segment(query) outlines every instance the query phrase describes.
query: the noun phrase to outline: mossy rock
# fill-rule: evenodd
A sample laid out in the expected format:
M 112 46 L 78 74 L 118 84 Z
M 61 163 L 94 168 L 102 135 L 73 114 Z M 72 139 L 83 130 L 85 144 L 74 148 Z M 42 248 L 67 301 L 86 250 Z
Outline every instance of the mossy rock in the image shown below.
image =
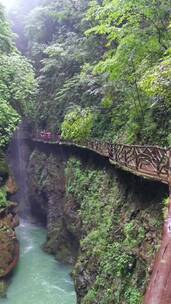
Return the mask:
M 7 284 L 4 280 L 0 280 L 0 298 L 3 297 L 5 297 L 6 296 Z
M 5 208 L 9 206 L 9 201 L 8 203 L 7 198 L 6 187 L 1 187 L 0 190 L 0 209 L 1 209 Z
M 0 185 L 4 184 L 8 178 L 9 174 L 9 170 L 8 165 L 5 159 L 5 157 L 1 151 L 0 153 Z

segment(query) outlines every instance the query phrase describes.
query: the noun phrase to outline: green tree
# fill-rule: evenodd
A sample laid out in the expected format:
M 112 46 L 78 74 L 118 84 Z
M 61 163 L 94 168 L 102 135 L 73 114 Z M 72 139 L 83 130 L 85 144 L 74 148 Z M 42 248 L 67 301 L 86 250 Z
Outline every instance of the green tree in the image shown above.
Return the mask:
M 12 34 L 10 30 L 9 25 L 5 17 L 4 12 L 3 6 L 2 6 L 0 2 L 0 52 L 10 52 L 13 46 L 12 39 Z
M 8 143 L 12 135 L 20 121 L 20 117 L 17 113 L 10 105 L 10 104 L 5 101 L 1 99 L 0 100 L 0 148 L 5 147 Z
M 36 92 L 37 85 L 34 74 L 33 69 L 29 62 L 21 55 L 15 52 L 8 55 L 0 55 L 1 63 L 0 86 L 0 97 L 9 102 L 20 114 L 24 116 L 31 115 L 33 110 L 34 97 Z
M 67 114 L 66 115 L 62 124 L 62 138 L 66 139 L 67 140 L 75 140 L 79 141 L 84 140 L 90 137 L 91 132 L 93 125 L 93 114 L 90 110 L 89 108 L 83 109 L 79 107 L 76 108 L 76 109 L 72 111 Z
M 31 65 L 28 60 L 19 54 L 15 48 L 13 43 L 12 36 L 8 23 L 4 15 L 3 9 L 0 6 L 0 28 L 1 32 L 0 37 L 0 59 L 1 63 L 0 70 L 0 148 L 5 148 L 9 141 L 12 135 L 20 120 L 21 116 L 26 116 L 33 117 L 33 111 L 35 99 L 34 99 L 37 86 L 33 69 Z
M 169 52 L 171 35 L 170 18 L 170 10 L 168 0 L 161 1 L 155 0 L 151 1 L 147 0 L 140 1 L 128 0 L 100 0 L 84 1 L 60 0 L 56 1 L 47 0 L 31 11 L 27 19 L 25 28 L 28 41 L 28 52 L 36 68 L 39 85 L 39 92 L 37 102 L 34 107 L 35 111 L 36 128 L 46 128 L 54 131 L 61 127 L 66 115 L 74 106 L 78 106 L 82 109 L 91 108 L 95 114 L 94 123 L 91 136 L 102 138 L 106 140 L 118 141 L 128 143 L 151 143 L 167 145 L 171 127 L 168 117 L 170 113 L 169 96 L 169 84 L 165 90 L 165 97 L 158 91 L 154 90 L 154 85 L 149 80 L 150 73 L 158 73 L 158 84 L 161 89 L 163 74 L 161 70 L 165 65 L 166 55 L 168 61 L 170 56 Z M 164 68 L 168 76 L 164 77 L 167 83 L 169 76 L 168 68 Z M 167 114 L 162 117 L 162 110 Z
M 88 60 L 93 62 L 98 54 L 102 50 L 98 50 L 97 41 L 90 37 L 85 37 L 84 32 L 87 27 L 87 23 L 84 18 L 88 1 L 76 1 L 67 0 L 63 1 L 46 1 L 46 4 L 33 10 L 27 19 L 26 31 L 29 42 L 29 51 L 32 59 L 37 67 L 39 86 L 40 87 L 36 113 L 37 113 L 37 122 L 41 128 L 48 128 L 55 130 L 60 127 L 67 112 L 74 105 L 78 105 L 84 108 L 99 104 L 100 93 L 99 86 L 100 82 L 98 78 L 89 73 L 84 77 L 81 71 L 82 67 Z M 37 28 L 41 29 L 37 34 Z M 97 52 L 94 51 L 96 48 Z
M 108 40 L 107 45 L 108 49 L 101 60 L 94 66 L 94 72 L 100 74 L 108 73 L 108 81 L 113 83 L 113 91 L 119 90 L 123 99 L 117 101 L 120 105 L 124 102 L 125 107 L 129 113 L 128 118 L 122 133 L 125 134 L 123 141 L 126 137 L 128 142 L 142 142 L 144 134 L 150 121 L 150 113 L 152 118 L 153 114 L 150 109 L 154 99 L 143 93 L 139 81 L 150 68 L 155 66 L 162 57 L 169 46 L 171 33 L 169 24 L 170 20 L 170 13 L 168 1 L 132 1 L 105 0 L 103 1 L 91 1 L 89 10 L 87 14 L 88 21 L 91 21 L 91 26 L 86 35 L 100 35 Z M 149 136 L 146 136 L 146 141 L 152 141 L 155 134 L 161 132 L 157 124 Z M 163 135 L 157 134 L 156 139 L 159 143 L 166 142 Z M 114 98 L 112 93 L 109 97 L 107 92 L 107 97 Z M 115 111 L 112 119 L 115 121 Z

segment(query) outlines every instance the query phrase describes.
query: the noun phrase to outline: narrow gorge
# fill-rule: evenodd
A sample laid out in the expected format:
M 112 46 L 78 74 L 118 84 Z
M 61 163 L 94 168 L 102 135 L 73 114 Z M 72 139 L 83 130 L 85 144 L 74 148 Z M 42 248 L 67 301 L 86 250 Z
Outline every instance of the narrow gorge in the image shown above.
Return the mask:
M 0 0 L 0 304 L 170 304 L 171 260 L 170 250 L 171 244 L 171 147 L 171 18 L 170 1 L 122 0 Z
M 76 303 L 72 282 L 68 275 L 71 268 L 63 266 L 63 263 L 72 265 L 72 277 L 75 287 L 77 298 L 77 303 L 100 303 L 103 298 L 104 303 L 122 303 L 126 298 L 128 303 L 141 303 L 152 271 L 155 258 L 161 242 L 164 211 L 161 203 L 168 194 L 167 186 L 138 177 L 114 167 L 104 158 L 94 152 L 71 146 L 54 145 L 50 143 L 36 142 L 29 136 L 29 126 L 24 122 L 19 128 L 9 146 L 7 156 L 10 167 L 19 189 L 12 195 L 12 199 L 19 202 L 18 213 L 22 219 L 18 231 L 21 252 L 19 265 L 14 273 L 7 295 L 7 299 L 0 300 L 0 303 L 17 304 L 21 302 L 32 303 L 27 297 L 27 289 L 31 290 L 32 301 L 41 304 L 50 302 L 55 304 L 59 297 L 60 303 Z M 49 254 L 55 255 L 58 264 Z M 45 231 L 43 227 L 47 227 L 47 239 Z M 27 280 L 23 278 L 27 270 Z M 42 286 L 46 286 L 44 296 Z M 20 287 L 26 290 L 21 294 Z

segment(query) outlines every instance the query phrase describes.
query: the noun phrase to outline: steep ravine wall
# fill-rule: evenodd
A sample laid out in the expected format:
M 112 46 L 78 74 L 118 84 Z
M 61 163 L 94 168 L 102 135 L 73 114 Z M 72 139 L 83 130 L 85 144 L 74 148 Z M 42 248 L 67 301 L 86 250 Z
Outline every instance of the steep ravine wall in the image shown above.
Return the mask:
M 166 186 L 143 180 L 130 174 L 124 173 L 107 164 L 104 160 L 91 153 L 85 154 L 80 151 L 70 151 L 65 148 L 42 144 L 37 144 L 30 158 L 28 169 L 29 187 L 29 194 L 33 212 L 47 223 L 48 233 L 48 239 L 44 249 L 53 254 L 59 259 L 74 264 L 73 276 L 79 304 L 138 304 L 143 303 L 143 297 L 152 269 L 155 256 L 160 244 L 163 222 L 163 201 L 168 195 Z
M 17 264 L 19 257 L 19 243 L 16 236 L 15 227 L 19 224 L 17 213 L 17 204 L 11 201 L 11 195 L 16 192 L 16 185 L 14 180 L 8 167 L 7 163 L 5 159 L 5 155 L 1 153 L 0 156 L 0 297 L 6 296 L 6 291 L 10 276 L 11 273 Z

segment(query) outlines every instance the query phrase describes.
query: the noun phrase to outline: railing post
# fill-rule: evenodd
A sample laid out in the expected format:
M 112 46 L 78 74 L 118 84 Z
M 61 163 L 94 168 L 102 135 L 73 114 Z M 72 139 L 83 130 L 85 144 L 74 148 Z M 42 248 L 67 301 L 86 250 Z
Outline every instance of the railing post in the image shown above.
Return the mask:
M 113 144 L 112 148 L 113 152 L 113 156 L 115 160 L 116 164 L 118 161 L 118 145 L 117 144 Z
M 138 154 L 135 147 L 134 148 L 134 152 L 133 152 L 135 159 L 135 167 L 138 173 L 139 166 L 138 155 Z
M 171 148 L 167 149 L 168 165 L 168 183 L 169 191 L 168 214 L 166 220 L 165 218 L 164 225 L 163 236 L 161 246 L 154 265 L 153 271 L 147 291 L 144 300 L 144 304 L 171 304 L 171 287 L 170 289 L 171 283 Z
M 128 151 L 124 150 L 124 164 L 126 168 L 127 166 L 127 152 Z
M 170 147 L 167 151 L 168 159 L 168 179 L 169 193 L 169 197 L 171 200 L 171 149 Z
M 170 243 L 171 241 L 171 148 L 169 148 L 167 154 L 168 152 L 168 179 L 169 195 L 168 211 L 168 218 L 167 223 L 168 227 L 167 227 L 170 239 Z M 171 268 L 171 265 L 170 266 Z

